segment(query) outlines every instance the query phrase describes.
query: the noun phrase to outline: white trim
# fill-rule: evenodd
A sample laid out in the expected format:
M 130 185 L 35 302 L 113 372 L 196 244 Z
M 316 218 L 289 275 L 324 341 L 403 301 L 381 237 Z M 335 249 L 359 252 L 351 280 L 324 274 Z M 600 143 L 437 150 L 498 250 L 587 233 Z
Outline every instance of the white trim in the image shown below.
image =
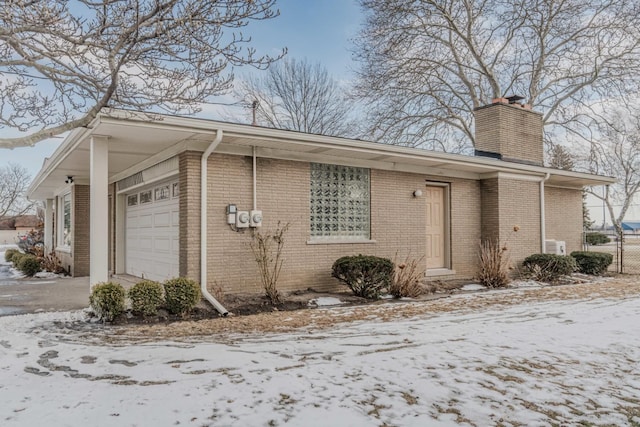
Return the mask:
M 503 179 L 508 179 L 524 181 L 539 182 L 542 176 L 538 175 L 533 175 L 519 174 L 504 172 L 490 172 L 492 173 L 481 174 L 479 178 L 483 180 L 486 179 L 498 178 Z M 542 177 L 546 176 L 543 173 Z
M 306 241 L 306 245 L 318 245 L 339 244 L 374 244 L 378 242 L 376 240 L 364 239 L 341 239 L 338 237 L 335 238 L 313 239 Z
M 425 277 L 433 277 L 446 276 L 455 275 L 456 271 L 452 269 L 444 268 L 440 268 L 436 269 L 427 269 L 425 273 Z
M 72 238 L 73 238 L 74 210 L 74 198 L 72 194 L 73 188 L 70 187 L 67 191 L 60 194 L 57 198 L 58 217 L 56 219 L 57 226 L 56 235 L 56 251 L 71 253 L 73 240 L 69 245 L 63 244 L 64 240 L 64 228 L 65 230 L 64 221 L 65 214 L 64 203 L 64 197 L 69 196 L 70 207 L 69 216 L 69 231 Z
M 438 187 L 444 189 L 444 211 L 445 245 L 444 249 L 445 257 L 445 270 L 452 271 L 454 270 L 447 270 L 453 265 L 452 246 L 451 213 L 451 182 L 442 182 L 426 180 L 425 183 L 425 187 Z M 425 266 L 427 261 L 425 257 Z M 426 242 L 426 235 L 425 240 Z
M 164 150 L 125 170 L 110 177 L 109 183 L 117 182 L 144 170 L 177 156 L 187 148 L 187 142 L 181 142 L 171 146 Z
M 45 207 L 44 230 L 44 243 L 46 251 L 51 251 L 53 244 L 53 234 L 55 229 L 55 225 L 53 223 L 54 199 L 48 198 L 45 202 Z
M 166 180 L 179 175 L 179 171 L 175 170 L 177 171 L 172 171 L 160 176 L 154 178 L 149 180 L 150 181 L 145 181 L 122 190 L 117 191 L 116 195 L 127 194 L 132 193 L 141 188 L 146 186 L 151 185 L 160 181 Z
M 126 256 L 125 251 L 126 239 L 126 195 L 118 193 L 114 199 L 115 203 L 114 213 L 115 215 L 115 242 L 114 246 L 115 254 L 115 266 L 114 270 L 116 274 L 125 274 L 125 262 Z

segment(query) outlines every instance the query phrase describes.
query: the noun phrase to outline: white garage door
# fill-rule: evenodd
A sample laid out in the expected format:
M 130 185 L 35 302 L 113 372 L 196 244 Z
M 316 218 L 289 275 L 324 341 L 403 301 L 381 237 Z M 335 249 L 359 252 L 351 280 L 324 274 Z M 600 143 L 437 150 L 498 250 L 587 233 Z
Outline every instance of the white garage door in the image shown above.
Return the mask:
M 160 281 L 179 276 L 179 188 L 176 179 L 151 186 L 138 189 L 134 192 L 127 194 L 126 233 L 126 273 L 152 280 Z

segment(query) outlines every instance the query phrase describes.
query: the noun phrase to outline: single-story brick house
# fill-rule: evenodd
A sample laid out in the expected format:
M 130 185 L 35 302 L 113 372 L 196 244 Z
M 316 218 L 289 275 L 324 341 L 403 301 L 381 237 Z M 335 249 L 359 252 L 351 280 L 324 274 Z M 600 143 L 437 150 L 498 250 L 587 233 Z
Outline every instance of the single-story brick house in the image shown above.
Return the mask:
M 441 278 L 469 278 L 476 274 L 478 243 L 483 239 L 508 240 L 513 261 L 544 251 L 546 240 L 565 241 L 567 252 L 582 248 L 582 187 L 614 183 L 612 178 L 543 167 L 542 116 L 524 106 L 500 99 L 476 111 L 476 156 L 464 156 L 362 141 L 199 119 L 111 110 L 100 113 L 90 126 L 73 131 L 45 163 L 28 190 L 29 199 L 46 201 L 45 245 L 54 248 L 74 276 L 89 275 L 91 285 L 108 280 L 111 274 L 126 274 L 159 280 L 181 275 L 195 279 L 209 287 L 220 286 L 226 292 L 261 292 L 259 274 L 249 246 L 256 220 L 264 231 L 289 222 L 285 248 L 285 261 L 280 281 L 281 291 L 310 288 L 326 290 L 338 285 L 330 275 L 331 265 L 339 256 L 362 253 L 388 257 L 425 256 L 426 275 Z

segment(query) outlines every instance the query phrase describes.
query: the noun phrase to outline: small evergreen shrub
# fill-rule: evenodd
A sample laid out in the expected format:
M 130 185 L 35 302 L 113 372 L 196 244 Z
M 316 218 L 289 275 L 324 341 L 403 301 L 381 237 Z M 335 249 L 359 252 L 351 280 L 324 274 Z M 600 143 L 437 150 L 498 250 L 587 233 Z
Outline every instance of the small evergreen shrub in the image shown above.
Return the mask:
M 5 252 L 4 258 L 6 262 L 12 262 L 12 258 L 15 253 L 21 253 L 16 249 L 7 249 Z
M 355 295 L 370 299 L 378 299 L 383 291 L 389 288 L 394 272 L 394 265 L 391 260 L 374 256 L 356 255 L 358 256 L 348 256 L 342 257 L 335 261 L 332 267 L 332 276 L 343 282 L 352 290 Z
M 574 258 L 581 273 L 592 275 L 601 275 L 605 273 L 613 261 L 613 255 L 608 253 L 594 252 L 574 251 L 569 255 Z
M 577 269 L 576 261 L 573 257 L 564 255 L 548 254 L 534 254 L 528 257 L 523 261 L 523 265 L 535 280 L 546 282 L 554 282 L 564 275 L 569 275 Z
M 200 284 L 188 278 L 177 278 L 168 280 L 164 283 L 165 299 L 165 306 L 170 313 L 184 315 L 190 312 L 197 304 L 201 298 Z
M 157 282 L 148 280 L 144 280 L 131 287 L 128 292 L 128 296 L 131 301 L 131 307 L 133 312 L 141 313 L 146 316 L 153 316 L 157 314 L 157 310 L 164 303 L 163 292 L 163 286 Z
M 598 245 L 605 244 L 610 242 L 610 238 L 606 235 L 600 232 L 588 232 L 585 237 L 586 243 L 590 245 Z
M 30 277 L 41 271 L 40 261 L 33 255 L 22 255 L 15 267 L 25 275 Z
M 14 265 L 17 269 L 17 266 L 22 257 L 27 256 L 27 254 L 17 251 L 15 252 L 14 252 L 11 258 L 11 263 L 12 261 Z
M 100 283 L 94 286 L 89 299 L 90 305 L 97 317 L 104 322 L 111 322 L 125 311 L 125 290 L 120 284 L 111 282 L 106 282 L 104 283 Z

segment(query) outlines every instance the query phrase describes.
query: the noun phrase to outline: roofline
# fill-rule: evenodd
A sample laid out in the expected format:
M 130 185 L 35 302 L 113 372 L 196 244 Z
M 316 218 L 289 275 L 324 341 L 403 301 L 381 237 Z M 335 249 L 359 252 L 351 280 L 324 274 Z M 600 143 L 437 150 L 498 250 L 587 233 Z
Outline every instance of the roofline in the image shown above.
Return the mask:
M 452 165 L 474 165 L 489 172 L 513 172 L 526 173 L 544 176 L 548 173 L 558 176 L 595 181 L 599 181 L 603 185 L 615 183 L 616 178 L 518 163 L 495 159 L 440 152 L 355 139 L 306 133 L 290 130 L 284 130 L 244 124 L 238 124 L 191 117 L 176 116 L 117 109 L 103 109 L 87 127 L 75 129 L 67 136 L 38 173 L 27 190 L 27 196 L 31 194 L 47 177 L 80 143 L 87 138 L 100 123 L 146 126 L 179 130 L 195 133 L 214 133 L 220 128 L 226 136 L 235 136 L 289 141 L 295 143 L 321 144 L 325 147 L 353 151 L 385 153 L 408 158 L 437 160 Z
M 586 173 L 545 167 L 494 159 L 441 152 L 356 139 L 315 134 L 243 124 L 231 123 L 199 118 L 165 115 L 158 114 L 159 119 L 155 122 L 149 120 L 149 114 L 122 110 L 110 110 L 110 113 L 100 113 L 101 121 L 105 123 L 144 123 L 196 131 L 214 132 L 221 128 L 226 136 L 248 136 L 258 138 L 270 138 L 298 142 L 320 143 L 324 146 L 361 151 L 366 150 L 406 155 L 410 157 L 427 158 L 441 160 L 451 164 L 472 164 L 482 167 L 486 167 L 492 171 L 512 171 L 531 172 L 542 175 L 549 173 L 556 175 L 582 179 L 597 179 L 610 183 L 616 183 L 616 178 Z M 132 119 L 132 115 L 140 116 L 140 119 Z

